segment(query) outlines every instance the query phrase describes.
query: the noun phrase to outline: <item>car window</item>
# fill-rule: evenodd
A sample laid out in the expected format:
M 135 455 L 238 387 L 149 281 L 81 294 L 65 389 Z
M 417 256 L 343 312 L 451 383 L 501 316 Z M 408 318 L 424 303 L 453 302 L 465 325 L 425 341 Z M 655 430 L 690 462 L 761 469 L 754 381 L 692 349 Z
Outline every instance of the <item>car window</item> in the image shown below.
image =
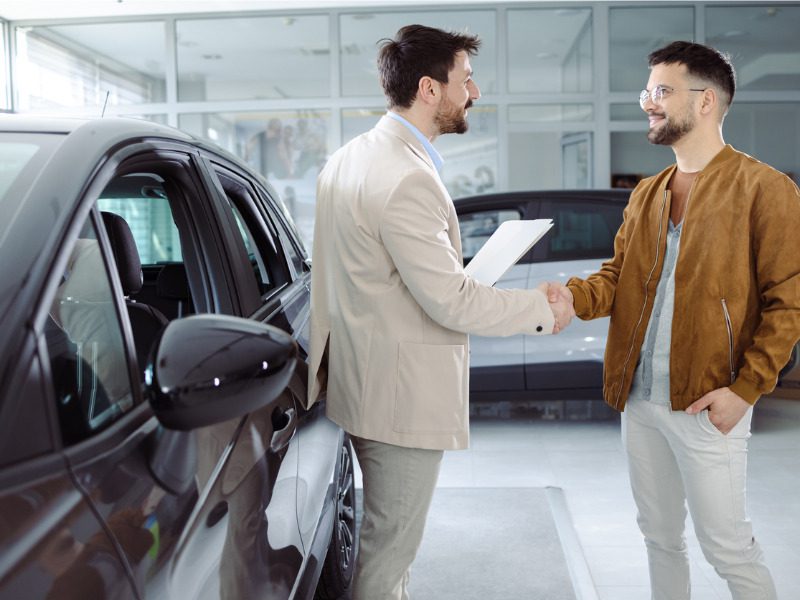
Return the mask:
M 109 185 L 98 200 L 98 208 L 102 211 L 114 212 L 126 220 L 136 243 L 142 265 L 182 261 L 181 249 L 178 230 L 175 224 L 165 191 L 158 181 L 141 175 L 120 177 Z
M 271 212 L 273 222 L 274 222 L 281 240 L 282 246 L 288 262 L 292 268 L 294 277 L 296 277 L 304 271 L 305 261 L 298 248 L 301 243 L 297 235 L 290 232 L 288 224 L 275 212 Z
M 54 149 L 64 136 L 53 134 L 40 134 L 34 135 L 27 133 L 0 133 L 0 208 L 5 200 L 16 202 L 19 195 L 10 191 L 15 183 L 19 183 L 20 195 L 35 179 L 35 175 L 50 156 Z
M 558 201 L 551 205 L 551 210 L 548 216 L 553 218 L 554 226 L 548 236 L 548 261 L 575 260 L 597 258 L 609 258 L 613 256 L 613 244 L 615 236 L 622 222 L 623 205 L 606 202 L 578 201 Z
M 248 227 L 242 214 L 235 204 L 229 200 L 229 205 L 232 211 L 237 224 L 237 228 L 246 251 L 250 262 L 252 266 L 252 272 L 262 296 L 268 293 L 274 286 L 272 279 L 269 272 L 268 265 L 258 248 L 254 234 Z
M 231 212 L 236 224 L 237 237 L 245 251 L 250 265 L 248 271 L 252 274 L 260 294 L 259 305 L 277 289 L 289 280 L 288 270 L 275 231 L 260 212 L 256 204 L 256 192 L 243 177 L 219 165 L 215 171 L 227 202 L 227 207 Z
M 105 427 L 133 406 L 133 397 L 120 318 L 94 223 L 89 219 L 85 224 L 70 254 L 47 319 L 45 331 L 61 428 L 65 443 L 74 443 Z
M 521 220 L 521 213 L 516 209 L 496 209 L 490 210 L 473 212 L 459 215 L 459 223 L 464 261 L 469 261 L 503 222 L 513 220 Z

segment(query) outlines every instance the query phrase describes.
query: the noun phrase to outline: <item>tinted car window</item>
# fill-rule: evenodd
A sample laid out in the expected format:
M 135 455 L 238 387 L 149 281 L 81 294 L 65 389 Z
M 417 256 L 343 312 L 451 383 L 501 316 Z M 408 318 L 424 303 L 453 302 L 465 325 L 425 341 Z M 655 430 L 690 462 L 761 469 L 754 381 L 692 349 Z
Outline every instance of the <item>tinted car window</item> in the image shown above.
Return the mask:
M 473 212 L 459 216 L 459 223 L 463 255 L 465 262 L 471 259 L 486 242 L 501 224 L 506 221 L 522 219 L 519 211 L 512 209 L 499 209 Z
M 103 197 L 98 200 L 98 208 L 102 211 L 112 212 L 123 217 L 130 227 L 143 265 L 182 261 L 181 248 L 179 236 L 166 195 L 160 186 L 142 186 L 140 194 L 121 196 L 115 193 L 112 185 L 104 191 Z M 128 179 L 124 177 L 119 180 Z
M 596 258 L 608 258 L 613 256 L 613 244 L 614 238 L 622 222 L 622 206 L 610 203 L 572 200 L 553 202 L 550 214 L 554 221 L 554 227 L 548 235 L 548 261 L 560 261 Z
M 48 316 L 45 332 L 50 357 L 59 417 L 65 443 L 75 443 L 107 425 L 132 407 L 133 399 L 121 326 L 108 274 L 93 223 L 89 219 L 84 226 L 70 256 Z

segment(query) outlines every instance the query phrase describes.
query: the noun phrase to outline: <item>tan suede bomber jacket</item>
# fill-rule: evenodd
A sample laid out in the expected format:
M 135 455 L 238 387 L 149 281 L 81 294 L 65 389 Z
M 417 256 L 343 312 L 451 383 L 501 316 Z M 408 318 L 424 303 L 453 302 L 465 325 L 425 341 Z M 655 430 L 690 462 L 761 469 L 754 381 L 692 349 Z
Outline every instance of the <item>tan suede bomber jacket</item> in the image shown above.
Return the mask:
M 790 178 L 727 144 L 694 179 L 685 213 L 675 274 L 675 296 L 670 359 L 670 391 L 673 410 L 683 410 L 706 393 L 727 386 L 751 404 L 775 388 L 777 376 L 800 337 L 800 192 Z M 583 320 L 611 315 L 604 365 L 604 399 L 615 409 L 624 410 L 653 307 L 656 289 L 663 268 L 671 198 L 667 186 L 675 164 L 656 175 L 641 181 L 632 194 L 614 243 L 614 257 L 587 279 L 571 278 L 567 284 L 573 294 L 576 313 Z

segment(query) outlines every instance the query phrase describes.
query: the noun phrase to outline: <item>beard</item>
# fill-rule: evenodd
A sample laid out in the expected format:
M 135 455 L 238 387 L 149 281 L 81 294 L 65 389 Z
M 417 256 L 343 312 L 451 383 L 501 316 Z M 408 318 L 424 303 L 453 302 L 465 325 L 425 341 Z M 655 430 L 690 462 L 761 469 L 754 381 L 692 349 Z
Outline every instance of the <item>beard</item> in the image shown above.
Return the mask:
M 652 128 L 648 131 L 647 138 L 651 144 L 671 146 L 677 142 L 694 128 L 696 121 L 689 115 L 681 121 L 676 118 L 670 119 L 668 116 L 660 128 Z
M 451 133 L 462 134 L 468 130 L 468 124 L 466 120 L 465 111 L 471 107 L 473 103 L 471 98 L 462 108 L 445 98 L 445 101 L 439 109 L 434 117 L 434 121 L 439 131 L 439 135 Z

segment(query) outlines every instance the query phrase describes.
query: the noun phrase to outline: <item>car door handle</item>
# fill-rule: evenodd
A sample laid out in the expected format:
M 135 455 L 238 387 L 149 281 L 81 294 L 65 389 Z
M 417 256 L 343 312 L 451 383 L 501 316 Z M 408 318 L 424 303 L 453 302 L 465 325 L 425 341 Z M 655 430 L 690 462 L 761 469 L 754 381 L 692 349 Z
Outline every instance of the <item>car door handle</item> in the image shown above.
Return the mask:
M 286 447 L 291 440 L 296 429 L 297 421 L 297 416 L 295 408 L 290 408 L 283 410 L 276 408 L 272 414 L 273 434 L 270 443 L 270 450 L 273 452 L 278 452 Z

